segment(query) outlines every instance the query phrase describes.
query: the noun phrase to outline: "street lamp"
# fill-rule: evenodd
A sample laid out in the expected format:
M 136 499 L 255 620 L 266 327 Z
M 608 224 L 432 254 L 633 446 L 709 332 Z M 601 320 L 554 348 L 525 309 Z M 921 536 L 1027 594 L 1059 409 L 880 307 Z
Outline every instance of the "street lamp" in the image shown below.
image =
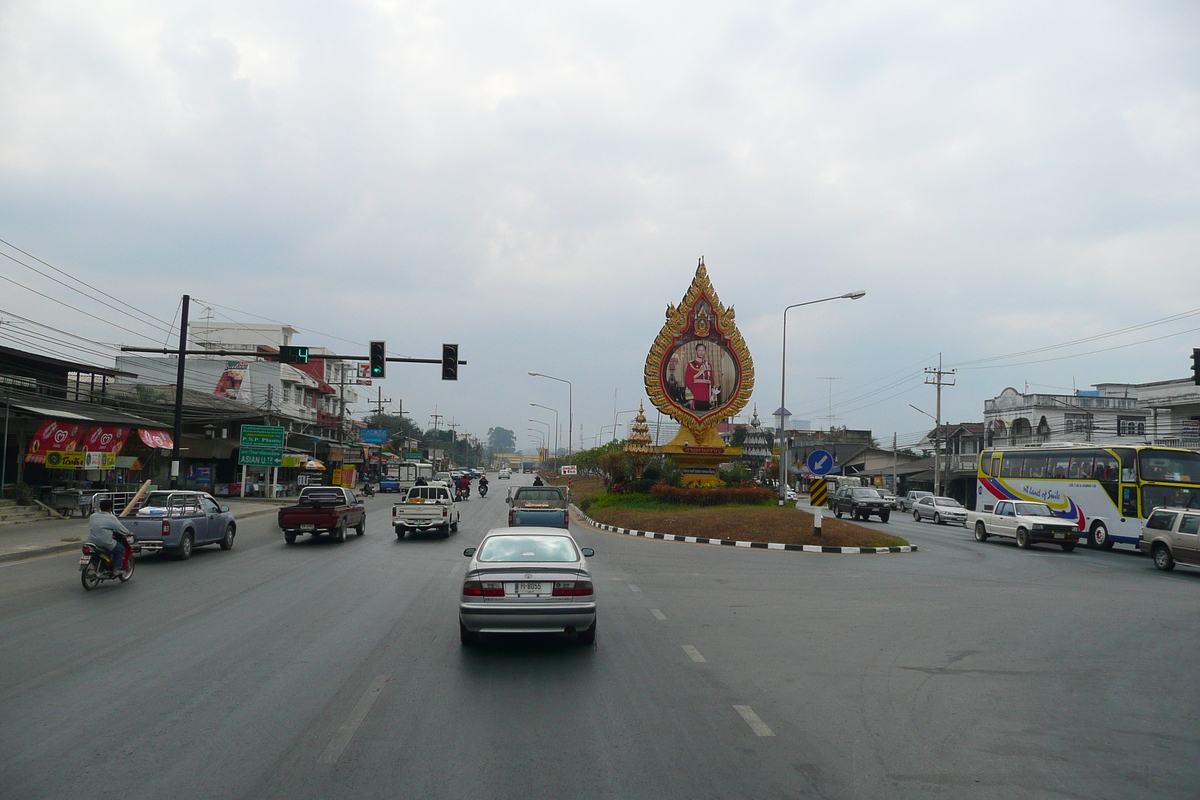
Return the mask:
M 534 419 L 528 419 L 529 422 L 546 426 L 545 439 L 546 444 L 543 454 L 543 464 L 546 460 L 545 455 L 545 450 L 549 450 L 550 432 L 550 423 Z M 538 430 L 539 435 L 542 433 Z
M 909 407 L 913 409 L 935 421 L 935 449 L 934 482 L 934 495 L 940 497 L 940 420 L 936 417 L 921 409 L 909 403 Z
M 787 469 L 788 455 L 790 455 L 790 442 L 786 434 L 791 414 L 787 409 L 781 406 L 774 414 L 777 429 L 780 433 L 778 439 L 780 451 L 780 484 L 783 488 L 779 502 L 782 507 L 787 501 L 787 493 L 788 480 Z
M 569 393 L 568 452 L 568 464 L 572 461 L 572 445 L 573 407 L 573 387 L 570 381 L 560 378 L 532 371 L 528 371 L 528 375 L 535 377 L 541 377 L 565 383 L 569 386 Z
M 633 409 L 616 412 L 614 413 L 613 436 L 613 441 L 616 441 L 616 436 L 618 425 L 618 418 L 619 414 L 630 413 L 636 413 L 641 409 Z
M 790 305 L 785 308 L 783 314 L 783 339 L 781 373 L 781 397 L 780 408 L 776 415 L 777 421 L 781 419 L 780 412 L 790 416 L 786 409 L 785 395 L 786 379 L 786 334 L 787 312 L 793 308 L 840 299 L 858 300 L 867 294 L 865 290 L 856 290 L 842 295 L 834 296 Z M 788 463 L 790 454 L 785 447 L 781 447 L 780 470 L 780 503 L 786 502 L 787 478 Z M 778 438 L 782 440 L 784 436 L 784 431 L 781 427 Z
M 534 407 L 539 407 L 547 410 L 551 410 L 555 415 L 554 432 L 554 446 L 555 452 L 554 454 L 557 458 L 559 447 L 559 442 L 558 438 L 559 428 L 559 416 L 557 410 L 537 403 L 530 402 L 530 405 Z

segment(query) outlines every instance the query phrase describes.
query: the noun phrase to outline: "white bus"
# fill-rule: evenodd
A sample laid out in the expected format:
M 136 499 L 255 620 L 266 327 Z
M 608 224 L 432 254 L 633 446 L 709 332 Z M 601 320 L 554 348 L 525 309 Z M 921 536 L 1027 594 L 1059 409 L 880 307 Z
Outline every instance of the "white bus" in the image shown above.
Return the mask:
M 1116 542 L 1136 547 L 1145 518 L 1158 506 L 1200 507 L 1200 452 L 1173 448 L 1080 444 L 1030 446 L 1000 450 L 988 450 L 981 453 L 978 472 L 976 509 L 990 510 L 998 500 L 1029 500 L 1047 503 L 1057 516 L 1076 522 L 1088 546 L 1110 549 Z

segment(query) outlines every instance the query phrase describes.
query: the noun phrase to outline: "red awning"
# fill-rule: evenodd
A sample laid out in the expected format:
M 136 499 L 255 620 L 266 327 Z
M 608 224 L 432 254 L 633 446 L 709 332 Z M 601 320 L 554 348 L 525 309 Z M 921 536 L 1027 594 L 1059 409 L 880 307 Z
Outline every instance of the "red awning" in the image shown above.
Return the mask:
M 85 426 L 54 420 L 45 420 L 41 425 L 30 444 L 26 457 L 26 462 L 39 463 L 45 463 L 46 453 L 51 450 L 62 451 L 77 451 L 87 429 Z
M 173 441 L 171 436 L 166 431 L 150 429 L 138 429 L 140 439 L 148 446 L 152 448 L 160 448 L 169 449 L 173 448 Z
M 83 449 L 89 452 L 95 452 L 120 454 L 129 434 L 129 428 L 121 427 L 98 426 L 91 428 L 85 440 Z

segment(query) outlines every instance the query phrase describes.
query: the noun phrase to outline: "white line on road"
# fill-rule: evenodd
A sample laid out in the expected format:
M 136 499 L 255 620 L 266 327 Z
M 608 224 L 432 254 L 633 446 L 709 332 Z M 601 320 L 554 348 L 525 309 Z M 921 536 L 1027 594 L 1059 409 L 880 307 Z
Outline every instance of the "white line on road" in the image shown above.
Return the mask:
M 450 570 L 447 577 L 453 577 L 457 575 L 460 571 L 461 565 L 455 564 Z
M 666 621 L 666 616 L 659 609 L 655 609 L 651 608 L 650 612 L 657 620 L 662 621 Z
M 681 645 L 682 648 L 687 655 L 696 663 L 707 663 L 705 658 L 701 655 L 695 647 L 691 645 Z
M 757 736 L 762 737 L 775 736 L 774 732 L 768 727 L 748 705 L 734 705 L 733 707 Z
M 351 740 L 373 705 L 378 698 L 384 686 L 390 679 L 390 675 L 378 675 L 357 703 L 347 719 L 334 735 L 326 748 L 318 759 L 318 763 L 325 764 L 332 764 L 336 762 Z
M 633 592 L 640 592 L 640 588 L 635 585 L 630 584 L 629 587 L 632 593 Z

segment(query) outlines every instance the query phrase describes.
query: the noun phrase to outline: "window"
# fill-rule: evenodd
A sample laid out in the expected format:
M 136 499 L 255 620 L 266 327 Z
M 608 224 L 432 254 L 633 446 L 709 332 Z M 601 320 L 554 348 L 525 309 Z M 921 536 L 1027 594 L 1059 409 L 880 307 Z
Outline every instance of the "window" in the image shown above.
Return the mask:
M 1200 482 L 1200 453 L 1185 451 L 1178 451 L 1150 448 L 1139 451 L 1139 461 L 1143 480 L 1191 483 Z
M 1161 511 L 1155 511 L 1147 521 L 1145 527 L 1151 530 L 1164 530 L 1168 531 L 1172 529 L 1176 517 L 1176 513 Z
M 1065 421 L 1064 431 L 1069 434 L 1074 433 L 1080 433 L 1084 434 L 1089 433 L 1088 414 L 1084 413 L 1068 412 L 1064 413 Z
M 220 513 L 220 508 L 217 503 L 210 498 L 206 497 L 201 499 L 206 513 L 211 514 Z
M 1200 508 L 1200 490 L 1195 487 L 1187 487 L 1163 485 L 1143 485 L 1142 490 L 1142 506 L 1144 510 L 1167 507 L 1180 508 Z
M 1080 451 L 1072 454 L 1071 463 L 1069 469 L 1069 479 L 1084 480 L 1092 478 L 1095 455 L 1094 451 Z
M 1001 502 L 997 504 L 995 513 L 999 516 L 1013 516 L 1013 507 L 1011 503 L 1007 502 Z
M 1117 421 L 1118 425 L 1117 436 L 1145 436 L 1145 417 L 1119 417 Z
M 1114 482 L 1118 480 L 1119 472 L 1119 464 L 1116 457 L 1105 451 L 1100 451 L 1096 456 L 1094 464 L 1094 478 L 1101 481 L 1108 482 Z
M 1179 528 L 1179 533 L 1184 534 L 1196 534 L 1200 533 L 1200 515 L 1185 514 Z
M 1022 454 L 1012 453 L 1004 453 L 1000 478 L 1015 478 L 1022 477 L 1023 462 L 1024 458 Z
M 570 538 L 559 536 L 540 536 L 502 535 L 489 537 L 483 544 L 478 555 L 478 561 L 485 562 L 572 562 L 580 559 Z

